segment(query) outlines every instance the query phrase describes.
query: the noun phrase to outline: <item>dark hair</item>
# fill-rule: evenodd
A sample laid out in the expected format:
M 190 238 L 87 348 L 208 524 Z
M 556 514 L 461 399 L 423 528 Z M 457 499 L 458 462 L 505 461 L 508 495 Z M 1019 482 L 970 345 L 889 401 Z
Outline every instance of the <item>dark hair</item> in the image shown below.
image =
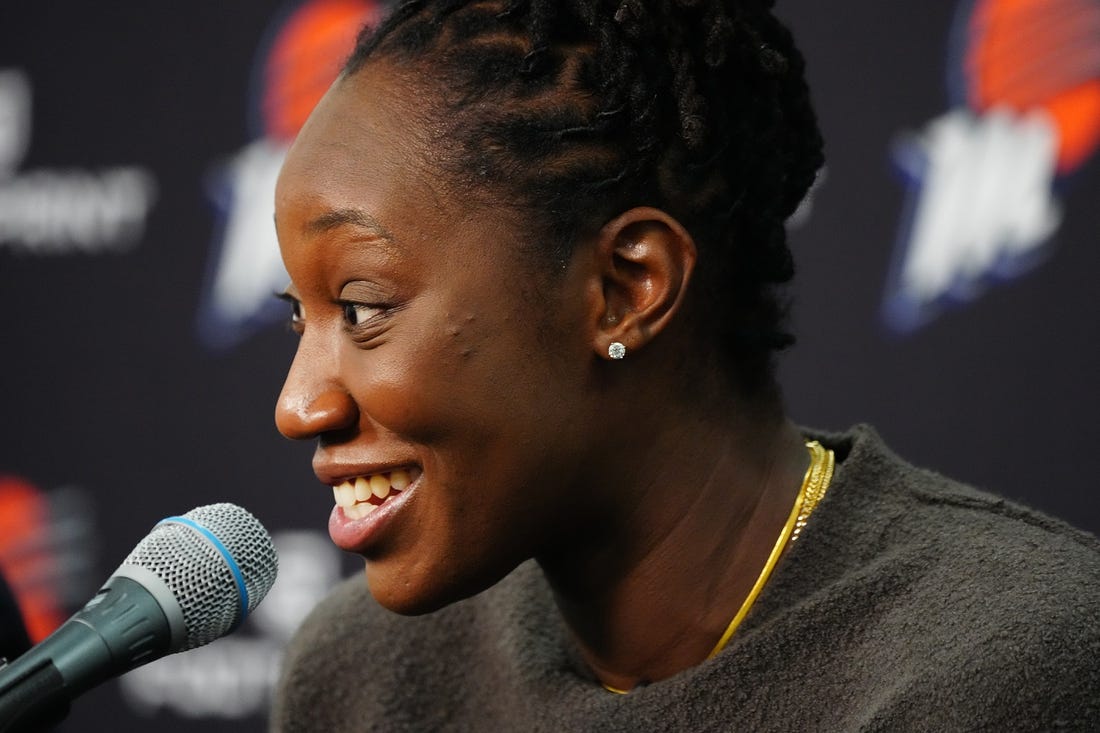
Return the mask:
M 547 229 L 544 252 L 562 265 L 576 241 L 628 208 L 644 205 L 659 207 L 678 219 L 695 238 L 699 251 L 693 316 L 723 354 L 741 386 L 753 391 L 773 384 L 772 352 L 794 342 L 784 326 L 786 308 L 776 289 L 794 276 L 784 223 L 805 196 L 822 162 L 822 144 L 803 74 L 804 63 L 787 29 L 774 17 L 768 0 L 403 0 L 377 29 L 363 31 L 343 73 L 351 76 L 372 57 L 387 57 L 422 72 L 435 106 L 434 128 L 440 131 L 442 163 L 464 189 L 495 191 L 495 202 L 518 206 Z

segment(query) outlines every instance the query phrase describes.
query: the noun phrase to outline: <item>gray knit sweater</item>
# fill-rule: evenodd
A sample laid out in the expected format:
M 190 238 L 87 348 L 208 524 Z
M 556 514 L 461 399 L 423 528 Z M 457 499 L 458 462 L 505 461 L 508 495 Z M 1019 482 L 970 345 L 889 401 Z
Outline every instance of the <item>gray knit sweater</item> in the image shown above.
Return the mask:
M 528 562 L 487 592 L 424 617 L 402 618 L 376 606 L 359 576 L 340 586 L 306 621 L 288 652 L 272 719 L 274 731 L 610 731 L 961 731 L 1100 730 L 1100 544 L 1096 539 L 1014 504 L 907 465 L 887 450 L 870 428 L 859 427 L 842 436 L 815 436 L 837 451 L 839 463 L 831 488 L 799 542 L 787 553 L 741 628 L 718 658 L 624 696 L 602 690 L 579 661 L 538 567 Z

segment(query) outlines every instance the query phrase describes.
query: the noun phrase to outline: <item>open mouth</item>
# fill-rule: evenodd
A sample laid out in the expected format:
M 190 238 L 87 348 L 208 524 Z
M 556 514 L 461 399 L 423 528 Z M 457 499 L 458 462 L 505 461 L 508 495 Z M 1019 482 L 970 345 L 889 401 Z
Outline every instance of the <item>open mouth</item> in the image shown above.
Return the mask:
M 378 473 L 346 480 L 333 487 L 334 498 L 337 505 L 341 507 L 345 516 L 353 520 L 364 518 L 387 501 L 398 495 L 417 479 L 421 470 L 417 468 L 410 468 Z

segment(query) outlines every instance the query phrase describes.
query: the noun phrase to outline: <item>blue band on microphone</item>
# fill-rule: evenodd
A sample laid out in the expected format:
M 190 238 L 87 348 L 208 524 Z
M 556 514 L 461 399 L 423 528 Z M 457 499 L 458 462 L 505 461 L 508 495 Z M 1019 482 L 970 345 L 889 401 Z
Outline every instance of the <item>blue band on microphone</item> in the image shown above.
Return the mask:
M 156 526 L 167 524 L 181 524 L 196 530 L 212 544 L 226 562 L 237 585 L 240 604 L 238 620 L 233 626 L 234 630 L 244 621 L 248 614 L 249 598 L 243 575 L 234 558 L 223 544 L 210 530 L 193 520 L 180 516 L 172 516 L 159 521 Z

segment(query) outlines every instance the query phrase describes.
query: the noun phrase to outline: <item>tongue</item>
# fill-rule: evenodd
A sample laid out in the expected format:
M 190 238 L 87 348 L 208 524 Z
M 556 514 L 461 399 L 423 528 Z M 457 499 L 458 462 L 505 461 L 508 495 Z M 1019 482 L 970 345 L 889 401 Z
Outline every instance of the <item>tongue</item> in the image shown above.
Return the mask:
M 391 488 L 388 494 L 384 498 L 380 498 L 372 494 L 368 500 L 368 503 L 378 506 L 382 505 L 384 502 L 397 495 L 401 492 Z

